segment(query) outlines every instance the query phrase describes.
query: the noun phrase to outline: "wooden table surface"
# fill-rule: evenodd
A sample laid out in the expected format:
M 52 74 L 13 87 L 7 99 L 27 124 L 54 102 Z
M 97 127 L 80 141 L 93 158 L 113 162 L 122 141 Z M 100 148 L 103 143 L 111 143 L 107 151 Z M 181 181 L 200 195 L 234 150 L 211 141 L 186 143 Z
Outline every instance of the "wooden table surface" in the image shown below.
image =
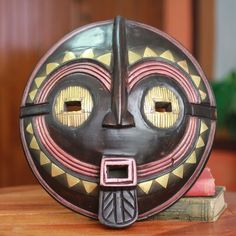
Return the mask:
M 226 193 L 226 202 L 228 203 L 228 207 L 218 221 L 213 223 L 170 221 L 147 221 L 137 222 L 129 228 L 117 230 L 106 228 L 100 224 L 95 220 L 82 216 L 71 211 L 62 206 L 54 200 L 38 185 L 32 186 L 25 186 L 6 188 L 0 189 L 0 236 L 16 235 L 51 236 L 55 235 L 59 236 L 88 235 L 107 235 L 111 236 L 120 235 L 187 235 L 195 236 L 218 235 L 236 235 L 236 193 Z

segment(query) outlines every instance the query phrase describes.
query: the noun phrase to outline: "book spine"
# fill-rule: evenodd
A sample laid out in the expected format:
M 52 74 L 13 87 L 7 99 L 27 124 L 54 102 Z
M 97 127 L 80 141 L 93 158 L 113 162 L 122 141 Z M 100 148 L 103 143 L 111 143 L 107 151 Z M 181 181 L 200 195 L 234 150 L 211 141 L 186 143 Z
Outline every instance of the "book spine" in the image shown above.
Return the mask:
M 214 204 L 210 203 L 210 201 L 206 200 L 187 200 L 180 199 L 177 203 L 164 211 L 158 214 L 151 217 L 150 220 L 163 219 L 175 219 L 189 221 L 203 221 L 207 222 L 212 220 L 213 216 L 211 218 L 211 213 L 214 211 L 210 208 L 212 208 Z
M 224 195 L 225 187 L 219 186 L 216 189 L 216 194 L 212 197 L 184 197 L 179 200 L 174 204 L 168 208 L 161 212 L 149 218 L 151 220 L 157 220 L 161 219 L 166 220 L 174 219 L 178 220 L 191 221 L 195 221 L 212 222 L 218 219 L 218 218 L 227 206 L 224 199 Z

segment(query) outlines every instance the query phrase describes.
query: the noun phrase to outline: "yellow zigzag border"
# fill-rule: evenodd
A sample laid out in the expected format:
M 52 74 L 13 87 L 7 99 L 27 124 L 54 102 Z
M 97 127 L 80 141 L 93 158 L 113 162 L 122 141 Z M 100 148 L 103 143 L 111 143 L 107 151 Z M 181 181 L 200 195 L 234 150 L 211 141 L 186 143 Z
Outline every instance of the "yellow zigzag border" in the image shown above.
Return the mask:
M 185 164 L 191 164 L 193 165 L 197 163 L 196 149 L 198 149 L 204 147 L 205 145 L 202 135 L 209 127 L 205 124 L 205 122 L 201 120 L 201 122 L 200 133 L 196 143 L 195 148 L 184 163 L 180 165 L 171 172 L 154 179 L 147 181 L 139 183 L 138 186 L 144 193 L 148 194 L 150 191 L 153 184 L 157 184 L 157 183 L 163 187 L 164 189 L 168 188 L 170 173 L 174 174 L 176 177 L 181 179 L 185 176 L 184 175 Z
M 96 188 L 97 187 L 97 183 L 86 181 L 78 178 L 68 173 L 63 169 L 58 166 L 54 163 L 46 156 L 44 152 L 42 152 L 38 144 L 33 131 L 32 124 L 31 122 L 27 125 L 26 130 L 26 132 L 30 134 L 32 137 L 30 143 L 29 148 L 33 150 L 37 150 L 38 156 L 38 161 L 40 165 L 40 166 L 45 167 L 43 166 L 50 165 L 51 167 L 51 172 L 49 173 L 53 179 L 54 178 L 57 177 L 61 175 L 65 174 L 66 178 L 66 187 L 71 188 L 75 186 L 76 184 L 81 183 L 83 186 L 87 194 L 89 194 L 93 192 Z
M 29 97 L 30 101 L 33 101 L 34 100 L 38 90 L 40 86 L 48 75 L 49 74 L 59 66 L 64 63 L 75 59 L 84 58 L 90 58 L 95 59 L 107 66 L 110 66 L 112 53 L 110 52 L 103 54 L 97 57 L 96 56 L 93 49 L 89 48 L 80 54 L 81 55 L 77 57 L 76 54 L 70 51 L 66 51 L 62 60 L 62 63 L 60 64 L 57 62 L 51 62 L 46 65 L 45 74 L 44 76 L 40 76 L 35 78 L 34 81 L 36 88 L 29 92 Z
M 190 74 L 188 64 L 186 60 L 182 60 L 178 61 L 175 58 L 173 54 L 169 49 L 163 52 L 159 55 L 156 51 L 148 47 L 146 47 L 143 53 L 143 55 L 139 55 L 139 54 L 131 50 L 128 51 L 128 54 L 129 64 L 132 64 L 143 58 L 152 58 L 159 57 L 177 64 L 187 73 L 189 74 L 193 82 L 199 90 L 199 93 L 202 101 L 204 101 L 207 96 L 207 94 L 203 91 L 199 89 L 202 81 L 201 82 L 201 77 L 197 75 Z M 91 48 L 88 49 L 81 53 L 79 57 L 76 56 L 76 54 L 70 51 L 66 51 L 62 60 L 62 64 L 69 61 L 73 60 L 77 58 L 92 58 L 97 60 L 107 66 L 110 66 L 111 62 L 112 53 L 110 52 L 101 55 L 97 57 L 96 56 L 93 49 Z M 29 92 L 29 98 L 32 102 L 33 101 L 40 86 L 47 76 L 50 73 L 57 68 L 57 67 L 61 65 L 57 62 L 51 62 L 46 65 L 45 75 L 37 77 L 34 80 L 35 85 L 36 83 L 36 88 Z
M 66 175 L 67 183 L 66 187 L 71 188 L 77 184 L 81 182 L 83 185 L 87 193 L 89 194 L 94 191 L 97 186 L 97 183 L 82 180 L 68 173 L 66 173 L 66 171 L 59 167 L 48 158 L 40 149 L 36 139 L 33 132 L 32 123 L 30 122 L 27 126 L 25 131 L 32 135 L 32 137 L 29 145 L 30 149 L 39 151 L 38 161 L 42 167 L 45 165 L 50 164 L 51 166 L 51 173 L 50 173 L 52 178 L 65 174 Z M 209 128 L 204 121 L 201 121 L 200 132 L 199 137 L 196 143 L 195 148 L 191 154 L 189 156 L 185 162 L 170 172 L 173 174 L 178 178 L 183 178 L 184 176 L 184 168 L 185 164 L 196 164 L 197 160 L 196 153 L 196 149 L 198 149 L 204 147 L 205 145 L 202 135 Z M 139 183 L 138 186 L 143 192 L 147 194 L 149 193 L 152 186 L 152 185 L 157 183 L 163 187 L 163 188 L 167 188 L 168 186 L 169 181 L 170 173 L 161 176 L 157 178 L 147 181 Z

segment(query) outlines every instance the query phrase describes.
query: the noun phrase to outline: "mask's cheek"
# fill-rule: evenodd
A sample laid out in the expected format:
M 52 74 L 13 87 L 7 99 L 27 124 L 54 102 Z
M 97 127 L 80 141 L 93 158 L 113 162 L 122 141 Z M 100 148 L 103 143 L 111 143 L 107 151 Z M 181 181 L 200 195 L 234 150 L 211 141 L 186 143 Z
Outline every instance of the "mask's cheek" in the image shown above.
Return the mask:
M 111 96 L 109 91 L 97 80 L 87 75 L 83 75 L 73 74 L 65 78 L 52 89 L 48 96 L 48 100 L 51 105 L 51 114 L 46 116 L 45 119 L 40 120 L 39 122 L 41 126 L 45 127 L 45 132 L 42 134 L 44 139 L 54 144 L 55 147 L 62 152 L 66 159 L 74 162 L 75 159 L 80 161 L 99 165 L 104 145 L 100 137 L 103 131 L 102 122 L 110 107 Z M 58 156 L 54 151 L 52 154 L 55 158 Z M 52 152 L 54 148 L 49 151 Z
M 142 164 L 155 161 L 159 161 L 172 153 L 179 146 L 183 147 L 183 140 L 187 132 L 190 131 L 190 122 L 189 117 L 184 115 L 183 101 L 180 100 L 178 108 L 179 109 L 179 113 L 177 118 L 171 127 L 162 128 L 154 126 L 146 117 L 144 108 L 145 98 L 146 93 L 145 92 L 149 85 L 145 82 L 146 83 L 141 83 L 135 88 L 131 92 L 129 96 L 129 101 L 128 108 L 131 113 L 134 117 L 136 126 L 135 132 L 134 139 L 138 145 L 136 145 L 137 155 L 136 160 L 138 164 Z M 161 112 L 158 114 L 163 115 Z M 174 106 L 171 107 L 174 109 Z M 167 112 L 163 112 L 166 114 Z
M 45 121 L 48 131 L 49 136 L 58 147 L 71 156 L 75 159 L 89 163 L 99 165 L 103 153 L 104 147 L 104 140 L 102 139 L 103 133 L 102 122 L 106 108 L 104 111 L 99 105 L 91 115 L 87 123 L 79 128 L 64 127 L 56 122 L 54 120 L 52 117 L 48 117 Z

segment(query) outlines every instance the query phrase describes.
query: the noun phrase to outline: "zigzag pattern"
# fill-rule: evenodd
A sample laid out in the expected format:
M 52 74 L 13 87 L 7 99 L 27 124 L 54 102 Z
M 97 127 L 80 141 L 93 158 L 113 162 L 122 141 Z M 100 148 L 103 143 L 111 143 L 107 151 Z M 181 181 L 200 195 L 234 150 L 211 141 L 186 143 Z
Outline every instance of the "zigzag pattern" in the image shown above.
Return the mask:
M 198 75 L 190 74 L 189 66 L 186 60 L 177 60 L 172 52 L 168 49 L 161 53 L 159 53 L 155 50 L 148 47 L 146 47 L 143 53 L 143 55 L 141 55 L 133 51 L 129 51 L 128 53 L 129 59 L 129 63 L 132 64 L 138 61 L 143 58 L 161 58 L 176 64 L 177 65 L 188 74 L 189 74 L 193 82 L 196 86 L 198 88 L 201 99 L 203 101 L 205 100 L 207 96 L 206 92 L 201 89 L 199 89 L 203 87 L 202 84 L 203 83 L 200 76 Z
M 50 174 L 52 178 L 59 177 L 57 176 L 65 175 L 66 182 L 64 183 L 66 187 L 71 188 L 79 184 L 84 188 L 87 194 L 92 193 L 97 187 L 97 183 L 89 182 L 78 178 L 68 173 L 63 169 L 58 166 L 50 160 L 40 148 L 34 134 L 33 130 L 32 123 L 29 123 L 26 127 L 26 132 L 30 134 L 31 138 L 29 145 L 30 149 L 38 151 L 38 161 L 41 167 L 50 165 Z M 180 165 L 171 172 L 154 179 L 147 181 L 139 183 L 138 186 L 144 193 L 149 194 L 151 188 L 153 184 L 159 184 L 163 188 L 168 188 L 169 181 L 170 175 L 175 176 L 182 179 L 184 176 L 184 171 L 186 164 L 190 164 L 195 165 L 197 162 L 196 150 L 205 147 L 205 141 L 203 136 L 204 132 L 208 130 L 209 128 L 204 121 L 201 121 L 200 131 L 199 136 L 196 142 L 194 150 L 190 154 L 186 161 Z
M 172 52 L 168 49 L 160 54 L 152 48 L 146 47 L 142 55 L 129 49 L 128 54 L 129 64 L 132 64 L 144 58 L 161 58 L 176 64 L 177 65 L 188 74 L 189 74 L 193 82 L 198 89 L 202 102 L 206 99 L 207 95 L 206 91 L 203 91 L 202 81 L 200 75 L 195 75 L 190 73 L 189 66 L 186 60 L 177 60 Z M 64 63 L 73 60 L 81 58 L 90 58 L 95 59 L 105 65 L 109 67 L 111 63 L 112 54 L 111 52 L 107 52 L 101 55 L 96 55 L 93 49 L 90 48 L 83 51 L 78 57 L 74 52 L 70 51 L 66 51 L 60 63 L 58 62 L 51 62 L 46 65 L 46 69 L 42 76 L 39 76 L 34 79 L 34 84 L 35 84 L 34 88 L 29 93 L 29 100 L 32 102 L 34 99 L 40 86 L 49 74 L 59 66 Z
M 37 154 L 36 158 L 41 167 L 45 169 L 50 174 L 52 178 L 56 178 L 60 176 L 64 176 L 64 178 L 60 178 L 65 180 L 63 183 L 67 188 L 71 188 L 77 186 L 81 191 L 85 191 L 88 195 L 94 192 L 97 187 L 97 183 L 86 181 L 79 178 L 68 173 L 62 168 L 57 165 L 53 161 L 49 159 L 45 153 L 41 150 L 37 141 L 34 135 L 33 127 L 31 121 L 26 127 L 26 132 L 30 135 L 31 139 L 29 145 L 30 150 L 35 150 Z
M 199 136 L 196 142 L 194 150 L 191 152 L 185 162 L 180 165 L 171 172 L 154 179 L 148 181 L 142 182 L 138 184 L 139 189 L 141 189 L 145 194 L 149 194 L 150 193 L 153 186 L 154 185 L 158 184 L 159 185 L 163 188 L 166 189 L 171 182 L 169 181 L 170 177 L 171 176 L 175 176 L 173 177 L 183 179 L 184 175 L 185 167 L 186 169 L 186 164 L 190 164 L 193 165 L 197 163 L 197 159 L 196 150 L 197 150 L 204 147 L 205 146 L 204 133 L 204 132 L 208 130 L 208 127 L 204 121 L 201 121 L 201 124 Z
M 39 76 L 34 79 L 34 85 L 35 83 L 34 89 L 29 92 L 29 99 L 32 103 L 34 100 L 38 90 L 43 82 L 49 74 L 53 71 L 59 66 L 69 61 L 82 58 L 89 58 L 98 60 L 98 61 L 107 66 L 110 66 L 112 54 L 111 52 L 106 53 L 101 55 L 97 55 L 95 54 L 93 49 L 89 48 L 81 53 L 78 57 L 74 52 L 68 51 L 65 52 L 63 57 L 61 61 L 60 59 L 60 62 L 51 62 L 46 65 L 46 68 L 43 74 L 44 75 Z
M 174 55 L 169 49 L 161 53 L 161 54 L 153 49 L 146 47 L 142 55 L 139 54 L 131 50 L 128 51 L 128 55 L 129 63 L 132 64 L 144 58 L 158 58 L 158 57 L 176 64 L 183 70 L 190 75 L 191 78 L 196 87 L 199 89 L 199 93 L 203 102 L 207 96 L 206 92 L 201 90 L 202 84 L 203 83 L 200 76 L 192 74 L 190 72 L 188 64 L 186 60 L 177 60 Z M 194 150 L 189 156 L 185 163 L 181 165 L 171 172 L 155 179 L 140 183 L 138 186 L 144 193 L 148 194 L 153 184 L 160 184 L 163 188 L 167 188 L 170 174 L 172 174 L 179 178 L 183 178 L 184 172 L 184 164 L 195 164 L 197 160 L 195 150 L 204 147 L 205 145 L 204 141 L 201 134 L 205 132 L 208 128 L 205 123 L 201 120 L 201 131 Z M 64 174 L 66 175 L 67 183 L 67 187 L 71 188 L 79 183 L 82 183 L 87 193 L 91 193 L 97 186 L 97 184 L 90 182 L 83 181 L 69 174 L 62 170 L 48 159 L 46 155 L 41 151 L 40 151 L 36 140 L 33 134 L 32 124 L 31 123 L 27 126 L 26 131 L 32 135 L 30 146 L 31 149 L 39 150 L 39 161 L 41 166 L 51 164 L 51 176 L 54 177 Z M 99 61 L 105 65 L 110 66 L 112 54 L 111 52 L 106 53 L 98 56 L 94 54 L 94 50 L 90 48 L 82 52 L 78 57 L 74 52 L 68 51 L 65 52 L 61 64 L 78 58 L 91 58 L 95 59 Z M 36 77 L 34 81 L 36 88 L 29 92 L 29 98 L 32 102 L 35 97 L 40 86 L 47 76 L 49 74 L 58 67 L 61 63 L 55 62 L 51 62 L 46 65 L 45 75 L 38 77 Z

